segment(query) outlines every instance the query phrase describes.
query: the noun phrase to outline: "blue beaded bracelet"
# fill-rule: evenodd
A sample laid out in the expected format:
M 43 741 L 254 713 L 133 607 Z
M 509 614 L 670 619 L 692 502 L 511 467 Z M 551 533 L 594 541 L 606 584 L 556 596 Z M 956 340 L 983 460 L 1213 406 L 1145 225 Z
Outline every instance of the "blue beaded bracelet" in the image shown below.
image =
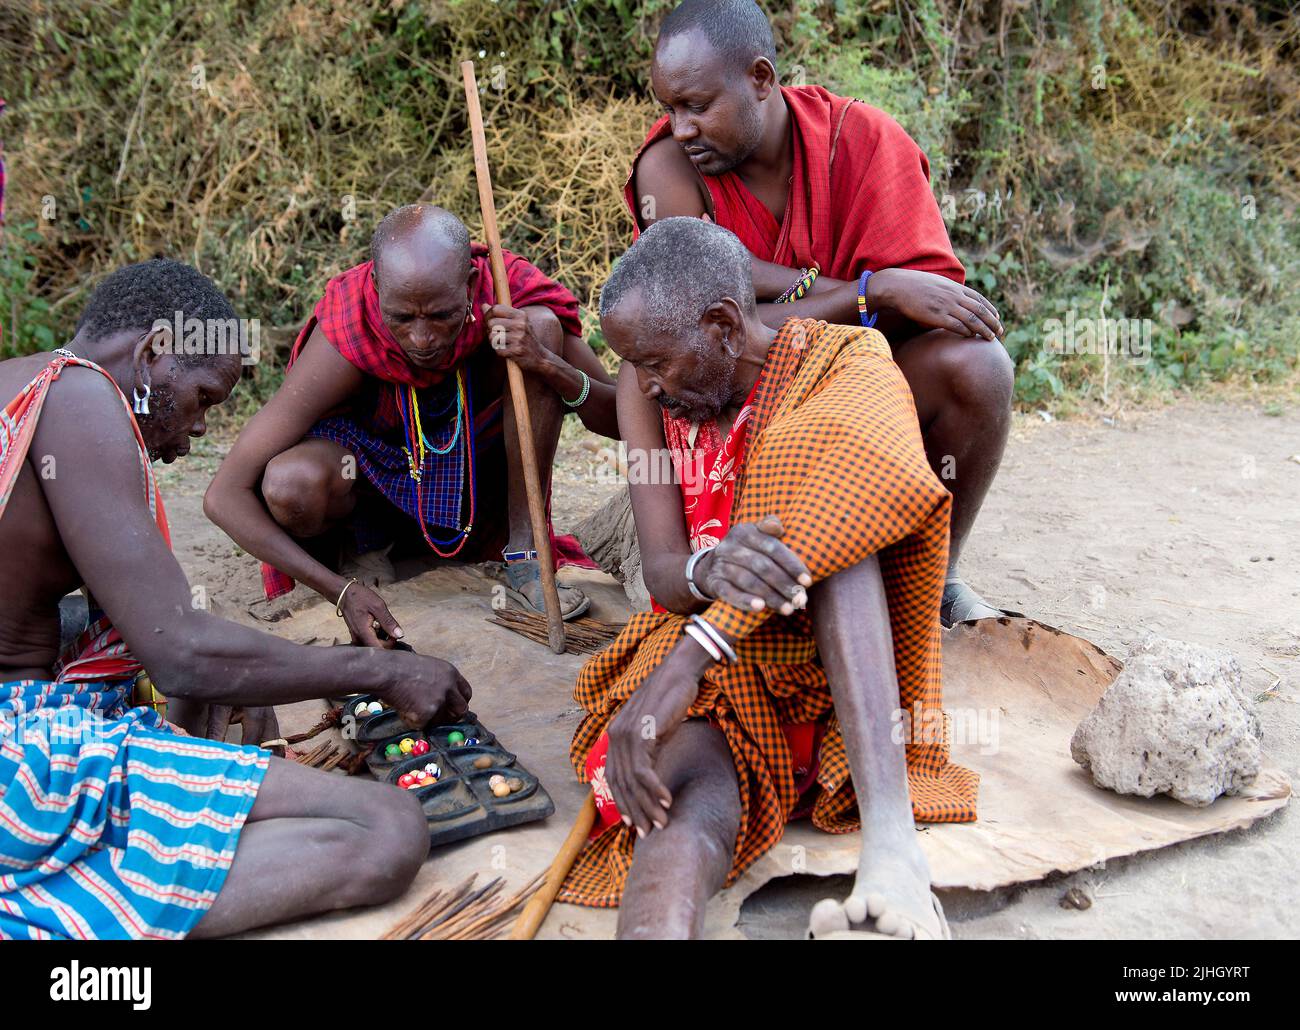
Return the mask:
M 858 309 L 860 321 L 863 327 L 874 328 L 879 313 L 873 313 L 868 316 L 866 301 L 867 281 L 873 273 L 869 270 L 865 270 L 859 279 L 858 298 Z

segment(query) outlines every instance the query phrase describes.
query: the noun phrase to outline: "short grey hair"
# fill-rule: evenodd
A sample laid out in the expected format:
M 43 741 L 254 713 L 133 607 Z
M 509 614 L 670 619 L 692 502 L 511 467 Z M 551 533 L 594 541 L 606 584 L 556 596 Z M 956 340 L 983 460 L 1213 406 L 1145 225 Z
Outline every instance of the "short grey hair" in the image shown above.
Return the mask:
M 600 317 L 607 317 L 630 293 L 641 293 L 648 329 L 658 334 L 682 337 L 694 333 L 705 310 L 727 296 L 733 299 L 745 313 L 755 310 L 750 253 L 731 231 L 698 218 L 674 217 L 654 222 L 618 261 L 600 294 Z

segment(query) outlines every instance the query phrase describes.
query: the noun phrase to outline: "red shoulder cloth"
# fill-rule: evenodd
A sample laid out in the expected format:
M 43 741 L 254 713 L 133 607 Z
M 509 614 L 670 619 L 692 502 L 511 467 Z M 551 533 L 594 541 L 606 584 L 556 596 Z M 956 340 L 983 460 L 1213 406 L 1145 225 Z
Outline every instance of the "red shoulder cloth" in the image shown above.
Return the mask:
M 487 329 L 480 315 L 483 305 L 495 303 L 494 285 L 486 246 L 476 243 L 471 245 L 471 260 L 480 273 L 474 302 L 475 321 L 466 321 L 446 362 L 438 368 L 418 368 L 412 365 L 382 319 L 378 298 L 371 276 L 373 261 L 363 262 L 331 280 L 312 315 L 298 335 L 289 359 L 290 368 L 317 324 L 334 347 L 359 370 L 386 382 L 423 388 L 437 384 L 485 341 Z M 525 260 L 507 251 L 503 251 L 512 304 L 516 309 L 539 304 L 553 309 L 566 334 L 581 336 L 577 297 Z
M 715 222 L 735 233 L 756 258 L 795 268 L 816 265 L 833 278 L 851 280 L 867 270 L 902 267 L 934 272 L 963 283 L 965 271 L 953 252 L 942 217 L 930 187 L 928 161 L 918 146 L 889 115 L 864 103 L 835 95 L 819 86 L 781 87 L 792 122 L 793 174 L 783 223 L 779 223 L 733 171 L 719 176 L 700 176 L 712 198 Z M 672 135 L 667 115 L 654 124 L 642 145 L 624 187 L 624 198 L 640 232 L 634 184 L 636 164 L 646 147 Z

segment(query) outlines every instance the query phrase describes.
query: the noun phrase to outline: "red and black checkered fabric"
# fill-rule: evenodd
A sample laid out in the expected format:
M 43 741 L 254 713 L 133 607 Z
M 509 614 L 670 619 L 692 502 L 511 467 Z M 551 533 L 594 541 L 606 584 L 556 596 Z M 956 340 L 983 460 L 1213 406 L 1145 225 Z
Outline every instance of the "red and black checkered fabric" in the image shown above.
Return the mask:
M 816 582 L 877 553 L 888 600 L 901 707 L 913 725 L 942 725 L 940 602 L 946 570 L 950 497 L 927 464 L 912 396 L 883 336 L 875 331 L 791 318 L 782 328 L 768 355 L 750 430 L 750 448 L 738 481 L 733 525 L 776 514 L 784 527 L 783 541 L 804 561 Z M 717 601 L 703 616 L 735 640 L 740 664 L 715 666 L 706 675 L 687 717 L 708 719 L 722 731 L 736 762 L 743 813 L 728 884 L 779 841 L 798 799 L 783 724 L 829 719 L 822 745 L 813 823 L 827 832 L 849 832 L 859 825 L 846 751 L 806 612 L 774 619 L 770 608 L 756 613 Z M 574 694 L 587 713 L 572 742 L 571 759 L 581 779 L 586 756 L 623 703 L 680 640 L 684 618 L 671 613 L 637 613 L 613 644 L 583 666 Z M 946 735 L 921 733 L 907 736 L 906 757 L 915 819 L 925 822 L 964 822 L 976 819 L 977 773 L 951 763 Z M 598 907 L 617 906 L 632 862 L 635 832 L 618 823 L 588 844 L 564 884 L 560 900 Z

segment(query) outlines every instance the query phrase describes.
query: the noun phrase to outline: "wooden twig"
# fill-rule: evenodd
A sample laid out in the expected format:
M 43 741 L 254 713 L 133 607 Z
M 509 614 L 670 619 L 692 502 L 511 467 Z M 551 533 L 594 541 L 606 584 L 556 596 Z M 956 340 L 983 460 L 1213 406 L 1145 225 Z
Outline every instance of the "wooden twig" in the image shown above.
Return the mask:
M 492 897 L 481 899 L 486 905 L 485 911 L 480 904 L 470 906 L 451 924 L 439 927 L 435 939 L 455 940 L 468 939 L 482 939 L 486 936 L 494 936 L 504 928 L 506 922 L 519 906 L 541 887 L 544 874 L 540 874 L 508 900 L 501 896 L 501 887 L 494 891 Z
M 477 903 L 484 895 L 498 887 L 501 882 L 499 876 L 479 890 L 474 891 L 455 905 L 446 913 L 437 919 L 420 935 L 420 939 L 432 939 L 439 927 L 444 927 L 456 918 L 467 906 Z
M 325 730 L 337 725 L 341 722 L 342 708 L 338 707 L 330 710 L 310 729 L 301 733 L 291 735 L 284 738 L 289 745 L 309 740 Z
M 624 624 L 603 622 L 589 617 L 572 620 L 566 627 L 566 651 L 572 653 L 595 654 L 609 644 L 623 629 Z M 502 626 L 531 640 L 545 644 L 549 643 L 548 627 L 544 616 L 512 608 L 496 610 L 487 621 Z
M 512 929 L 511 938 L 518 940 L 531 940 L 539 929 L 560 890 L 578 855 L 585 846 L 596 816 L 595 795 L 589 791 L 580 810 L 573 826 L 552 863 L 545 872 L 543 885 L 524 909 Z
M 328 740 L 320 743 L 310 751 L 303 754 L 296 759 L 298 763 L 310 766 L 314 766 L 326 749 L 332 746 L 333 742 Z
M 477 874 L 472 875 L 451 891 L 437 889 L 412 913 L 394 925 L 381 936 L 381 940 L 405 939 L 427 926 L 430 920 L 446 907 L 469 891 Z
M 548 643 L 555 654 L 564 653 L 566 631 L 561 612 L 550 540 L 550 532 L 536 456 L 523 372 L 514 361 L 507 359 L 507 379 L 512 405 L 533 535 L 533 549 L 536 550 L 548 628 Z M 473 61 L 462 61 L 461 69 L 468 111 L 475 172 L 479 195 L 485 242 L 488 248 L 497 305 L 511 306 L 511 297 L 497 221 L 482 117 Z
M 477 874 L 473 874 L 453 890 L 437 889 L 409 915 L 397 923 L 382 935 L 383 940 L 454 940 L 487 939 L 500 935 L 520 907 L 542 886 L 544 874 L 539 874 L 512 895 L 505 895 L 504 879 L 498 876 L 478 889 L 473 889 Z

